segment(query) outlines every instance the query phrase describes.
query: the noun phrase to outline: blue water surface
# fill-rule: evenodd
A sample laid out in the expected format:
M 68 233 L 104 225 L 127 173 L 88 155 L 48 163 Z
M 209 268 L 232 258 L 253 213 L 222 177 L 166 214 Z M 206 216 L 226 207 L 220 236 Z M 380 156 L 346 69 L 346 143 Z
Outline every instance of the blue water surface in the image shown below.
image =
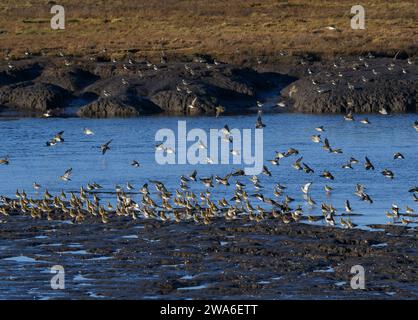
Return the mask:
M 292 206 L 301 204 L 306 214 L 321 215 L 320 203 L 332 204 L 341 214 L 344 210 L 344 200 L 350 200 L 353 211 L 363 215 L 352 217 L 353 221 L 362 226 L 373 223 L 387 223 L 385 213 L 394 203 L 401 207 L 403 213 L 406 205 L 418 212 L 418 204 L 407 190 L 418 184 L 418 134 L 412 126 L 417 119 L 417 115 L 368 115 L 371 125 L 365 125 L 357 121 L 345 121 L 341 115 L 267 114 L 262 117 L 265 124 L 263 145 L 266 164 L 273 174 L 272 178 L 260 174 L 261 183 L 264 188 L 261 192 L 273 198 L 272 189 L 277 182 L 288 187 L 283 193 L 296 199 Z M 13 197 L 17 189 L 33 197 L 41 197 L 45 187 L 52 193 L 60 193 L 62 189 L 66 191 L 77 190 L 88 183 L 95 182 L 103 186 L 105 191 L 114 191 L 115 185 L 125 186 L 128 181 L 138 189 L 150 179 L 162 181 L 172 193 L 179 186 L 180 176 L 190 174 L 195 168 L 198 172 L 198 178 L 213 175 L 222 176 L 245 165 L 223 165 L 158 165 L 155 160 L 155 133 L 162 128 L 170 128 L 176 132 L 179 120 L 187 120 L 187 129 L 200 128 L 209 133 L 209 129 L 221 129 L 226 123 L 230 128 L 253 129 L 256 117 L 252 115 L 245 116 L 205 117 L 190 118 L 157 116 L 125 119 L 82 119 L 78 118 L 58 119 L 25 118 L 13 120 L 0 120 L 0 157 L 10 155 L 10 165 L 0 165 L 0 194 Z M 310 136 L 318 134 L 329 139 L 332 148 L 342 148 L 343 154 L 332 154 L 322 150 L 322 144 L 312 143 Z M 299 150 L 300 155 L 282 159 L 279 166 L 274 166 L 266 161 L 274 157 L 276 151 L 286 151 L 290 146 Z M 234 183 L 229 187 L 216 184 L 212 191 L 213 198 L 218 199 L 225 197 L 228 201 L 233 195 Z M 361 202 L 354 194 L 356 183 L 364 184 L 374 203 Z M 303 199 L 300 187 L 307 182 L 312 182 L 310 196 L 317 202 L 317 206 L 311 207 Z M 315 174 L 307 174 L 290 166 L 299 156 L 303 156 L 303 161 L 315 170 Z M 63 129 L 65 142 L 48 148 L 45 143 Z M 350 157 L 354 157 L 361 162 L 352 166 L 353 170 L 340 168 Z M 72 181 L 65 182 L 58 178 L 69 168 L 73 168 Z M 100 145 L 113 138 L 110 151 L 103 156 L 100 151 Z M 246 184 L 249 194 L 256 193 L 248 177 L 238 177 L 239 181 Z M 369 157 L 377 170 L 366 171 L 363 165 L 365 156 Z M 318 175 L 324 170 L 330 170 L 335 177 L 334 181 L 326 180 Z M 384 177 L 380 172 L 387 167 L 396 174 L 393 180 Z M 197 193 L 205 189 L 200 182 L 190 183 L 191 190 Z M 405 160 L 393 160 L 394 152 L 400 152 L 405 156 Z M 93 136 L 85 136 L 82 131 L 86 126 L 95 132 Z M 324 190 L 325 183 L 335 189 L 328 196 Z M 40 184 L 43 190 L 36 192 L 32 186 L 33 182 Z M 113 200 L 114 195 L 102 194 L 101 200 Z M 327 130 L 321 134 L 313 129 L 321 125 Z M 130 165 L 134 159 L 141 163 L 139 169 Z M 365 117 L 356 114 L 356 120 Z

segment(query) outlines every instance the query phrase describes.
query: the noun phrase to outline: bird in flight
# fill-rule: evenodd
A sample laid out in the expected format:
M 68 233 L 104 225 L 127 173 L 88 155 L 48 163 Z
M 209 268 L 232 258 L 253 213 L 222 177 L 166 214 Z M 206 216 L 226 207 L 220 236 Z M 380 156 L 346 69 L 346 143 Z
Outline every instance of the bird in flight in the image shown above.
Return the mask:
M 4 156 L 6 157 L 0 158 L 0 165 L 9 165 L 9 156 Z
M 102 145 L 101 146 L 101 150 L 103 156 L 109 149 L 110 151 L 110 146 L 109 148 L 110 143 L 114 140 L 112 139 L 106 143 Z
M 64 181 L 68 181 L 72 180 L 70 179 L 72 172 L 72 168 L 68 168 L 70 169 L 67 169 L 63 175 L 59 178 Z
M 375 169 L 372 163 L 371 162 L 368 157 L 365 157 L 365 163 L 364 165 L 366 170 L 370 170 L 370 169 L 374 170 Z
M 140 164 L 137 160 L 133 160 L 131 163 L 131 166 L 135 167 L 139 167 L 140 165 Z
M 59 132 L 50 140 L 46 142 L 46 145 L 49 146 L 53 146 L 57 144 L 59 142 L 63 143 L 64 141 L 63 137 L 62 136 L 64 133 L 64 131 L 61 131 Z

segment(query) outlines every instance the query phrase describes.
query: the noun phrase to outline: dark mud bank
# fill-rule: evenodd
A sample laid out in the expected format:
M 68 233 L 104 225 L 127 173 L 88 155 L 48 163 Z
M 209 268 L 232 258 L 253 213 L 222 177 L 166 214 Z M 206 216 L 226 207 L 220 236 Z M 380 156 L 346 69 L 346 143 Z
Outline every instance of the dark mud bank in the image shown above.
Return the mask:
M 67 108 L 75 101 L 84 101 L 73 114 L 82 117 L 123 117 L 162 113 L 183 115 L 216 114 L 216 108 L 222 106 L 225 113 L 244 113 L 248 109 L 254 107 L 259 96 L 263 91 L 282 88 L 294 79 L 277 73 L 261 73 L 249 68 L 239 68 L 235 66 L 211 61 L 198 61 L 152 64 L 146 61 L 99 61 L 88 59 L 72 59 L 39 57 L 5 63 L 0 66 L 0 108 L 10 108 L 27 114 L 41 114 L 49 111 L 54 116 L 68 115 Z
M 329 63 L 315 62 L 298 68 L 300 78 L 282 90 L 281 94 L 292 102 L 292 110 L 296 112 L 313 113 L 346 113 L 350 111 L 357 113 L 377 113 L 384 109 L 389 113 L 418 113 L 418 66 L 412 60 L 396 60 L 388 58 L 377 58 L 359 57 L 353 58 L 338 59 Z
M 53 116 L 74 116 L 98 118 L 139 116 L 149 114 L 196 115 L 215 115 L 218 107 L 222 106 L 225 114 L 243 114 L 255 109 L 257 100 L 261 100 L 266 92 L 277 92 L 277 100 L 286 100 L 284 108 L 277 108 L 277 112 L 334 113 L 376 113 L 385 108 L 389 113 L 418 112 L 418 66 L 415 61 L 365 56 L 340 58 L 330 61 L 302 61 L 294 59 L 285 65 L 259 65 L 254 68 L 218 63 L 214 60 L 200 58 L 185 62 L 169 62 L 154 64 L 145 60 L 103 61 L 96 59 L 37 57 L 16 61 L 0 63 L 0 114 L 13 111 L 23 115 L 41 115 L 47 112 Z
M 231 221 L 215 220 L 209 225 L 198 225 L 192 222 L 168 223 L 152 220 L 133 220 L 122 218 L 106 225 L 99 223 L 72 224 L 56 221 L 36 220 L 20 216 L 10 216 L 5 219 L 0 230 L 0 298 L 17 299 L 73 298 L 163 299 L 293 299 L 297 298 L 316 299 L 320 298 L 383 299 L 418 298 L 418 264 L 417 229 L 397 226 L 379 226 L 382 231 L 345 230 L 337 228 L 300 224 L 284 224 L 276 220 L 267 220 L 257 223 L 245 218 Z M 66 273 L 66 290 L 52 290 L 50 286 L 50 268 L 56 264 L 63 265 Z M 349 272 L 354 265 L 364 266 L 366 289 L 353 290 L 349 284 L 353 275 Z

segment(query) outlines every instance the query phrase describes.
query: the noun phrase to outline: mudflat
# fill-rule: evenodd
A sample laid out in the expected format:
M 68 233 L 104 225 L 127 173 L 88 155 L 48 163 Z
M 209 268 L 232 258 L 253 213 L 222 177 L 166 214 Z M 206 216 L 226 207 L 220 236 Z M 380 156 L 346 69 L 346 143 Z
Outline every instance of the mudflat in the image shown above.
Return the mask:
M 34 220 L 24 216 L 8 216 L 3 222 L 0 231 L 0 276 L 1 282 L 0 297 L 30 299 L 65 298 L 77 299 L 94 298 L 138 299 L 214 299 L 221 296 L 227 299 L 310 299 L 325 298 L 340 299 L 344 298 L 357 299 L 416 299 L 418 276 L 417 228 L 385 225 L 372 226 L 374 231 L 355 229 L 345 229 L 300 223 L 284 224 L 276 219 L 267 219 L 258 223 L 245 218 L 233 220 L 215 219 L 208 226 L 185 221 L 178 223 L 152 220 L 120 218 L 105 224 L 85 221 L 81 224 L 58 221 Z M 65 270 L 66 289 L 53 291 L 50 286 L 50 267 L 61 264 Z M 365 289 L 352 289 L 350 283 L 353 276 L 350 272 L 353 265 L 361 265 L 365 271 Z

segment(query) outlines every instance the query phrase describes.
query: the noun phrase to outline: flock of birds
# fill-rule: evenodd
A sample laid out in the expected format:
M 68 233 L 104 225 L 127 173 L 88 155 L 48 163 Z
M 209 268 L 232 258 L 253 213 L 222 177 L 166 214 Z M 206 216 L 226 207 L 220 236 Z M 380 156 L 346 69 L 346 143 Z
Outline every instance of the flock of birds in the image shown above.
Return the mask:
M 319 204 L 323 215 L 305 215 L 301 205 L 291 206 L 295 199 L 286 194 L 286 185 L 278 183 L 272 189 L 273 198 L 266 195 L 259 176 L 245 176 L 245 172 L 240 169 L 222 176 L 199 177 L 195 169 L 190 175 L 181 175 L 179 187 L 173 192 L 169 191 L 162 181 L 150 180 L 138 190 L 129 182 L 124 186 L 117 185 L 114 192 L 116 199 L 115 203 L 101 201 L 99 197 L 103 187 L 95 182 L 81 187 L 79 192 L 62 192 L 58 195 L 52 195 L 46 188 L 41 199 L 34 199 L 28 196 L 25 191 L 17 190 L 14 199 L 3 196 L 0 197 L 0 214 L 5 216 L 21 214 L 30 216 L 35 219 L 45 218 L 49 220 L 62 219 L 69 219 L 79 223 L 87 219 L 98 219 L 103 223 L 108 223 L 110 218 L 116 216 L 130 217 L 133 219 L 144 218 L 148 219 L 152 218 L 164 221 L 193 221 L 206 224 L 210 223 L 214 218 L 223 216 L 227 220 L 245 217 L 258 222 L 270 218 L 278 219 L 286 224 L 303 220 L 311 222 L 322 221 L 331 226 L 339 224 L 347 229 L 357 226 L 350 219 L 350 215 L 355 215 L 349 200 L 345 201 L 344 212 L 338 213 L 336 208 L 331 204 L 323 203 Z M 290 148 L 284 152 L 276 152 L 275 157 L 267 161 L 276 167 L 283 158 L 297 157 L 291 166 L 295 169 L 303 171 L 307 174 L 312 174 L 316 171 L 305 162 L 297 149 Z M 410 217 L 418 217 L 408 205 L 403 213 L 397 205 L 393 204 L 386 214 L 393 222 L 406 224 L 418 222 Z M 321 133 L 326 131 L 323 125 L 315 128 L 318 133 L 311 136 L 312 143 L 322 143 L 322 149 L 329 153 L 343 153 L 342 149 L 332 147 L 327 137 L 322 141 Z M 233 193 L 229 198 L 215 199 L 216 185 L 230 186 L 235 185 Z M 319 205 L 310 195 L 311 181 L 301 186 L 302 197 L 311 208 Z M 365 185 L 357 184 L 353 193 L 361 200 L 372 204 L 373 200 L 367 192 Z M 64 142 L 64 131 L 60 131 L 45 143 L 48 148 Z M 70 181 L 74 170 L 70 167 L 59 177 L 63 182 Z M 112 139 L 100 145 L 100 151 L 103 156 L 111 149 Z M 361 162 L 352 157 L 341 168 L 346 169 L 353 169 L 353 165 Z M 364 170 L 376 170 L 372 162 L 366 155 L 364 162 Z M 319 176 L 330 181 L 336 179 L 330 171 L 324 170 Z M 191 184 L 200 182 L 205 191 L 193 193 Z M 391 180 L 395 178 L 394 172 L 384 168 L 380 173 Z M 418 203 L 418 186 L 409 189 L 414 201 Z M 262 174 L 268 177 L 273 177 L 271 170 L 264 164 Z M 0 158 L 0 165 L 10 165 L 10 156 Z M 159 143 L 155 148 L 167 152 L 176 152 Z M 229 141 L 230 130 L 226 124 L 222 131 Z M 43 187 L 35 181 L 32 186 L 38 193 Z M 83 133 L 88 136 L 95 134 L 91 129 L 84 128 Z M 326 184 L 324 188 L 327 194 L 332 193 L 333 187 Z M 398 152 L 393 155 L 393 159 L 404 159 L 403 155 Z M 140 167 L 140 161 L 133 160 L 130 165 L 134 167 Z M 354 116 L 344 116 L 346 121 L 354 121 Z M 412 126 L 418 133 L 418 121 Z M 259 112 L 256 126 L 262 120 Z M 243 183 L 244 179 L 248 179 L 248 184 Z M 156 187 L 154 193 L 150 186 Z M 250 193 L 250 188 L 255 191 Z M 134 199 L 138 195 L 140 199 Z
M 258 176 L 247 177 L 243 170 L 236 170 L 223 176 L 198 177 L 196 169 L 190 175 L 181 175 L 179 187 L 173 192 L 168 190 L 162 181 L 151 180 L 137 190 L 129 183 L 124 187 L 117 185 L 115 189 L 116 201 L 104 203 L 99 197 L 102 187 L 96 183 L 90 183 L 81 187 L 79 192 L 62 192 L 58 195 L 52 195 L 46 188 L 41 199 L 34 199 L 28 196 L 25 191 L 16 191 L 16 199 L 0 196 L 0 213 L 5 216 L 19 214 L 28 215 L 35 219 L 45 218 L 49 220 L 60 219 L 70 219 L 78 223 L 88 219 L 97 219 L 106 224 L 111 216 L 124 216 L 136 219 L 141 217 L 158 219 L 164 221 L 191 221 L 207 224 L 217 217 L 223 217 L 228 220 L 246 216 L 251 220 L 260 221 L 269 218 L 277 219 L 286 224 L 303 220 L 313 222 L 321 220 L 332 226 L 339 224 L 347 229 L 357 226 L 349 219 L 353 212 L 349 199 L 345 201 L 344 212 L 338 213 L 333 204 L 320 203 L 322 215 L 305 215 L 301 205 L 292 206 L 294 199 L 285 193 L 286 186 L 278 183 L 272 189 L 273 198 L 261 193 L 264 189 Z M 296 170 L 302 170 L 307 174 L 312 174 L 316 171 L 305 162 L 297 149 L 291 147 L 285 152 L 277 152 L 269 162 L 276 167 L 283 158 L 298 157 L 291 166 Z M 411 207 L 406 207 L 404 212 L 394 203 L 385 215 L 394 222 L 406 224 L 418 222 L 409 218 L 418 216 Z M 322 139 L 321 134 L 326 130 L 323 125 L 315 128 L 318 133 L 311 136 L 312 143 L 322 143 L 322 150 L 331 153 L 343 153 L 342 149 L 332 147 L 328 138 Z M 231 197 L 214 200 L 215 184 L 226 186 L 233 184 L 235 188 Z M 311 181 L 301 186 L 302 197 L 310 207 L 318 205 L 310 194 Z M 365 185 L 357 184 L 354 193 L 362 201 L 373 203 L 371 196 L 367 193 Z M 48 148 L 64 142 L 64 131 L 60 131 L 45 143 Z M 257 111 L 256 128 L 263 128 L 267 125 L 262 121 L 263 103 L 257 100 Z M 70 181 L 74 170 L 70 167 L 59 177 L 63 182 Z M 100 145 L 100 151 L 103 156 L 110 151 L 113 139 Z M 361 161 L 351 157 L 341 168 L 350 169 Z M 364 170 L 376 170 L 372 162 L 366 155 L 364 162 Z M 390 179 L 395 179 L 395 173 L 385 167 L 380 174 Z M 325 170 L 319 176 L 330 181 L 335 179 L 331 171 Z M 205 190 L 198 193 L 193 192 L 191 184 L 200 182 Z M 169 153 L 174 153 L 175 149 L 159 144 L 154 148 Z M 414 201 L 418 203 L 418 186 L 409 189 Z M 232 142 L 228 125 L 224 125 L 223 132 L 227 140 Z M 9 165 L 11 161 L 9 156 L 0 158 L 0 165 Z M 353 113 L 349 111 L 343 118 L 347 121 L 355 121 Z M 264 164 L 262 174 L 272 178 L 271 171 Z M 91 129 L 84 128 L 83 133 L 88 136 L 95 134 Z M 393 159 L 404 159 L 403 155 L 398 152 L 393 155 Z M 34 181 L 33 188 L 38 192 L 43 187 Z M 334 189 L 330 186 L 325 184 L 325 191 L 328 195 Z M 225 111 L 220 105 L 216 110 L 217 117 Z M 370 126 L 370 121 L 364 117 L 359 123 Z M 140 167 L 139 160 L 132 160 L 131 166 Z M 194 108 L 198 98 L 194 98 L 188 108 Z M 278 101 L 277 107 L 286 107 L 283 101 Z M 389 114 L 383 107 L 379 112 L 383 115 Z M 413 127 L 418 133 L 418 122 L 414 121 Z M 248 184 L 252 185 L 254 193 L 249 191 Z M 47 112 L 44 117 L 50 117 L 51 113 Z M 184 80 L 183 85 L 187 88 L 188 83 Z M 150 189 L 151 185 L 155 187 L 154 193 Z M 243 184 L 244 179 L 249 179 L 247 184 Z M 189 72 L 194 72 L 189 66 Z M 202 143 L 202 149 L 207 147 Z M 184 90 L 178 86 L 177 90 Z M 154 64 L 149 65 L 155 69 Z M 139 194 L 139 199 L 134 198 Z M 339 221 L 335 219 L 339 215 Z

